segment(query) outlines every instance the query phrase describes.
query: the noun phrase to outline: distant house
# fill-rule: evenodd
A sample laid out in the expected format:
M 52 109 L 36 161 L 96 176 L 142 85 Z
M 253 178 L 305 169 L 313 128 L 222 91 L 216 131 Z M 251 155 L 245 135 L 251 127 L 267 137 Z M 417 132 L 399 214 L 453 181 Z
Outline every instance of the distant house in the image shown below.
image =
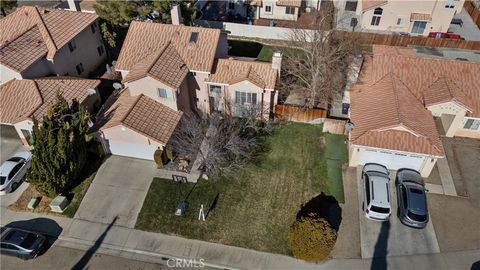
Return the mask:
M 227 3 L 227 12 L 233 15 L 238 15 L 242 17 L 250 17 L 250 19 L 263 19 L 278 20 L 297 21 L 297 20 L 302 12 L 308 12 L 320 9 L 320 4 L 321 0 L 244 0 L 229 0 Z
M 21 80 L 15 79 L 9 81 L 0 86 L 0 124 L 13 125 L 22 141 L 24 145 L 32 145 L 32 137 L 33 119 L 41 120 L 55 100 L 56 94 L 58 90 L 65 98 L 69 102 L 75 99 L 81 104 L 90 112 L 93 113 L 95 108 L 100 106 L 101 101 L 97 89 L 101 81 L 80 78 L 68 77 L 49 77 L 30 80 L 26 79 Z
M 447 32 L 454 14 L 461 12 L 465 0 L 439 0 L 417 1 L 404 1 L 386 0 L 382 1 L 374 0 L 359 0 L 357 1 L 338 1 L 342 4 L 337 3 L 337 7 L 340 12 L 341 16 L 347 14 L 343 11 L 355 10 L 358 19 L 358 27 L 363 31 L 393 32 L 400 33 L 407 33 L 411 35 L 427 36 L 431 32 Z
M 0 70 L 0 85 L 14 78 L 19 79 L 30 79 L 53 75 L 86 77 L 107 59 L 98 24 L 98 16 L 94 14 L 74 11 L 27 6 L 23 6 L 0 21 Z
M 413 49 L 384 46 L 373 46 L 373 55 L 366 55 L 358 82 L 351 90 L 350 96 L 351 102 L 350 117 L 354 127 L 349 136 L 349 166 L 356 166 L 371 162 L 381 163 L 390 169 L 409 168 L 417 170 L 425 177 L 429 175 L 437 160 L 446 156 L 439 135 L 480 138 L 480 81 L 477 76 L 480 72 L 480 63 L 420 56 L 416 55 Z

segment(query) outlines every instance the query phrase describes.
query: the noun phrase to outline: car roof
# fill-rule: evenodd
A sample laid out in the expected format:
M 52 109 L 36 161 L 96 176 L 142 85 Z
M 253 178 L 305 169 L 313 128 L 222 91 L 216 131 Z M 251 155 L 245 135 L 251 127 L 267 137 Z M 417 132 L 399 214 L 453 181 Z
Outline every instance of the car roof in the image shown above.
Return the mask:
M 410 210 L 416 213 L 422 214 L 427 213 L 426 195 L 423 189 L 421 189 L 417 187 L 408 187 L 407 189 L 408 193 L 407 196 L 408 204 L 407 202 L 408 208 L 408 210 Z
M 3 233 L 2 234 L 1 241 L 5 243 L 8 243 L 16 245 L 20 247 L 23 241 L 30 235 L 34 235 L 36 234 L 25 230 L 10 228 Z M 27 248 L 23 247 L 22 248 L 26 249 Z
M 390 207 L 389 196 L 389 181 L 387 177 L 381 174 L 374 174 L 376 175 L 371 175 L 369 178 L 371 184 L 370 188 L 371 196 L 371 201 L 373 205 L 377 206 L 386 207 Z
M 415 183 L 419 185 L 424 185 L 424 182 L 420 174 L 416 171 L 408 169 L 402 169 L 397 172 L 397 177 L 400 182 L 410 182 Z
M 19 163 L 17 162 L 9 161 L 5 161 L 0 167 L 0 176 L 8 176 L 8 175 L 13 168 Z

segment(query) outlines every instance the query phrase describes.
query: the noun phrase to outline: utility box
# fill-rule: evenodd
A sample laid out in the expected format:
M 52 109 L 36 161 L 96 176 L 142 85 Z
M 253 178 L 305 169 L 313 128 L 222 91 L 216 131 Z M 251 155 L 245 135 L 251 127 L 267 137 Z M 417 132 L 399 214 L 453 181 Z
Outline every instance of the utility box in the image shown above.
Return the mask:
M 49 205 L 52 212 L 63 213 L 63 212 L 68 205 L 69 203 L 68 199 L 64 196 L 58 195 L 60 196 L 55 197 Z

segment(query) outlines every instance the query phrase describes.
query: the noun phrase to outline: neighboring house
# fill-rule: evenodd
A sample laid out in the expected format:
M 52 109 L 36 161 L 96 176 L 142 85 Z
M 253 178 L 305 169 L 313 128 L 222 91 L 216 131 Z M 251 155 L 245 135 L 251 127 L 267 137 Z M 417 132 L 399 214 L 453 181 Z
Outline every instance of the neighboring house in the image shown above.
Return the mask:
M 81 104 L 90 112 L 94 112 L 95 108 L 99 108 L 101 100 L 97 88 L 101 81 L 70 77 L 49 77 L 31 80 L 29 79 L 14 79 L 0 86 L 0 123 L 14 126 L 24 145 L 32 145 L 32 137 L 33 119 L 42 120 L 44 115 L 48 112 L 50 107 L 54 102 L 58 90 L 65 98 L 69 102 L 75 99 Z
M 215 73 L 208 77 L 205 81 L 209 90 L 210 103 L 212 111 L 229 113 L 239 116 L 243 115 L 241 111 L 251 106 L 256 110 L 260 109 L 264 116 L 267 118 L 277 102 L 278 92 L 275 88 L 277 78 L 280 71 L 281 55 L 277 52 L 274 56 L 273 64 L 260 62 L 230 59 L 219 59 L 217 64 Z
M 263 19 L 282 20 L 297 21 L 302 6 L 305 7 L 304 1 L 300 0 L 258 0 L 256 1 L 251 1 L 249 4 L 256 7 L 255 19 Z
M 357 1 L 339 1 L 344 5 L 336 4 L 340 14 L 336 17 L 347 17 L 349 11 L 356 7 L 356 16 L 349 16 L 359 18 L 358 23 L 358 27 L 363 31 L 407 33 L 413 35 L 427 36 L 431 32 L 447 32 L 454 14 L 461 12 L 465 0 L 437 0 L 415 1 L 375 0 L 359 0 Z M 342 23 L 346 25 L 342 28 L 347 28 L 350 21 Z M 337 24 L 340 24 L 337 19 Z
M 181 109 L 186 111 L 189 104 L 191 110 L 198 109 L 206 114 L 210 111 L 208 91 L 204 80 L 211 74 L 215 58 L 226 56 L 228 49 L 226 35 L 217 29 L 213 29 L 143 22 L 132 22 L 115 66 L 116 70 L 121 72 L 126 88 L 128 88 L 131 95 L 143 94 L 150 97 L 175 110 Z
M 123 90 L 118 94 L 113 94 L 106 103 L 103 110 L 97 115 L 96 132 L 96 136 L 102 143 L 106 152 L 112 154 L 150 160 L 154 160 L 154 154 L 157 149 L 162 149 L 168 142 L 171 136 L 182 116 L 182 112 L 178 112 L 147 96 L 142 94 L 134 96 L 129 95 L 128 90 Z
M 74 11 L 27 6 L 23 6 L 0 21 L 0 70 L 0 85 L 14 78 L 21 79 L 28 79 L 42 77 L 50 75 L 86 77 L 106 60 L 106 54 L 98 24 L 98 16 L 94 14 Z
M 382 163 L 390 169 L 411 168 L 420 171 L 423 177 L 428 177 L 438 158 L 445 156 L 438 132 L 448 137 L 459 136 L 463 137 L 480 138 L 480 81 L 477 76 L 480 72 L 480 63 L 436 58 L 416 55 L 413 49 L 384 46 L 373 46 L 373 55 L 365 56 L 358 83 L 351 89 L 351 104 L 350 117 L 354 127 L 349 136 L 349 166 L 356 166 L 371 162 Z

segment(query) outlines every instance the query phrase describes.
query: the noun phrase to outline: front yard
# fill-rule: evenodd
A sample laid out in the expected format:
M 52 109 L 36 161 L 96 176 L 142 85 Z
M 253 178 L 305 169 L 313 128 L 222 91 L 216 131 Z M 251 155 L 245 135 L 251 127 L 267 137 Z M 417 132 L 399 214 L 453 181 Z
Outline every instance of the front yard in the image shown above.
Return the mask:
M 163 179 L 154 179 L 137 220 L 136 229 L 179 235 L 191 238 L 266 251 L 290 255 L 287 238 L 288 228 L 293 222 L 302 205 L 321 192 L 335 196 L 339 202 L 343 202 L 343 185 L 341 177 L 341 165 L 346 159 L 346 147 L 343 136 L 324 134 L 321 125 L 314 125 L 290 123 L 277 129 L 268 139 L 269 149 L 262 161 L 247 166 L 231 178 L 203 180 L 195 184 L 179 184 Z M 189 205 L 186 217 L 178 217 L 173 214 L 178 203 L 187 198 Z M 205 222 L 198 221 L 199 204 L 203 204 L 207 218 Z M 208 213 L 210 208 L 214 209 Z

